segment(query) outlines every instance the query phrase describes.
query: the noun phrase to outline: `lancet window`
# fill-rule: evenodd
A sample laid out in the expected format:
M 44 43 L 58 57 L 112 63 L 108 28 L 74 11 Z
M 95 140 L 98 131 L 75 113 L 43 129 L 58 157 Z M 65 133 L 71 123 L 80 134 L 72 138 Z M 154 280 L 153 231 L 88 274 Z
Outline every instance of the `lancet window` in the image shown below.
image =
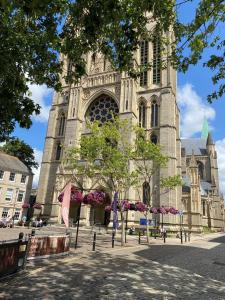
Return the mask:
M 148 52 L 149 46 L 148 41 L 142 41 L 140 45 L 140 61 L 141 69 L 145 69 L 141 72 L 140 77 L 140 86 L 146 86 L 148 83 L 148 73 L 146 67 L 147 69 L 148 59 Z
M 156 100 L 154 100 L 152 101 L 151 110 L 151 127 L 157 127 L 159 122 L 159 108 L 158 104 Z
M 142 100 L 141 103 L 139 105 L 139 126 L 143 128 L 147 127 L 146 126 L 146 106 L 144 102 Z
M 160 42 L 159 38 L 155 38 L 153 42 L 153 84 L 159 84 L 161 81 L 161 49 Z

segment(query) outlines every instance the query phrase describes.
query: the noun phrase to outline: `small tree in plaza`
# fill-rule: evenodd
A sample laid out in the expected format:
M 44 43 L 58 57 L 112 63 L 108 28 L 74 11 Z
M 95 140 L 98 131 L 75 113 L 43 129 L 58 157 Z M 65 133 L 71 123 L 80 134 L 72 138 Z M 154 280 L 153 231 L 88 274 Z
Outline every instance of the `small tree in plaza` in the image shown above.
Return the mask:
M 120 213 L 122 234 L 121 239 L 121 244 L 124 245 L 125 241 L 125 224 L 124 220 L 125 203 L 122 198 L 129 187 L 137 185 L 138 179 L 138 175 L 136 171 L 130 171 L 130 162 L 134 154 L 134 146 L 130 141 L 130 125 L 127 121 L 116 118 L 111 122 L 107 122 L 103 124 L 96 122 L 90 123 L 87 125 L 89 129 L 89 134 L 81 136 L 80 145 L 81 146 L 72 148 L 68 152 L 68 163 L 74 170 L 78 174 L 86 176 L 96 182 L 101 181 L 105 184 L 114 197 L 115 209 L 118 209 Z
M 152 143 L 151 141 L 145 138 L 145 132 L 143 128 L 137 127 L 135 128 L 136 136 L 136 141 L 135 146 L 136 146 L 134 158 L 134 162 L 136 171 L 144 184 L 143 189 L 145 192 L 144 203 L 140 203 L 139 206 L 140 206 L 138 210 L 144 214 L 146 219 L 146 225 L 147 241 L 149 244 L 149 228 L 148 219 L 150 213 L 162 213 L 162 214 L 170 212 L 170 213 L 174 214 L 178 211 L 174 208 L 166 208 L 162 207 L 158 209 L 152 207 L 152 199 L 154 194 L 158 190 L 162 190 L 161 194 L 167 193 L 171 190 L 175 189 L 177 186 L 182 185 L 181 175 L 170 176 L 159 179 L 158 185 L 155 185 L 151 192 L 150 188 L 153 178 L 153 176 L 157 174 L 161 168 L 166 168 L 169 158 L 163 154 L 161 150 L 160 145 Z
M 75 174 L 79 176 L 85 176 L 95 182 L 103 182 L 114 197 L 113 204 L 106 208 L 114 211 L 118 209 L 120 214 L 122 235 L 121 238 L 121 244 L 124 245 L 125 241 L 125 212 L 130 209 L 130 204 L 129 200 L 125 200 L 125 196 L 130 187 L 139 188 L 141 179 L 150 184 L 153 176 L 160 168 L 166 166 L 168 158 L 162 154 L 159 146 L 147 141 L 143 137 L 144 132 L 141 128 L 132 127 L 127 120 L 122 120 L 118 118 L 114 118 L 112 122 L 111 121 L 101 124 L 98 122 L 88 123 L 89 133 L 81 136 L 79 147 L 72 147 L 69 149 L 66 157 L 68 166 L 73 169 Z M 160 179 L 161 186 L 171 189 L 180 184 L 180 179 L 178 176 Z M 150 198 L 146 205 L 139 200 L 136 204 L 134 209 L 144 213 L 147 219 L 150 212 L 151 203 Z M 147 237 L 149 243 L 149 230 L 147 225 Z

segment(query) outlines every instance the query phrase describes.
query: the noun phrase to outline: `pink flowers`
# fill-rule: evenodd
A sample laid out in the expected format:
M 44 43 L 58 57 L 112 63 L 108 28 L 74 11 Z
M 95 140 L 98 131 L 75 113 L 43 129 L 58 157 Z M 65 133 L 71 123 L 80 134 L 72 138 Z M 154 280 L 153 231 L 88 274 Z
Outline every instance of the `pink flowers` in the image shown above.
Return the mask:
M 71 189 L 71 199 L 70 197 L 71 202 L 74 202 L 79 204 L 80 203 L 83 201 L 83 196 L 82 192 L 77 189 L 76 187 L 72 186 Z M 62 192 L 58 197 L 58 201 L 61 202 L 63 201 L 64 192 Z
M 22 206 L 23 209 L 30 208 L 30 204 L 25 202 Z
M 136 205 L 136 210 L 140 212 L 144 212 L 148 210 L 147 205 L 140 201 L 138 201 L 137 203 L 136 201 L 135 207 Z
M 105 204 L 105 193 L 100 191 L 95 191 L 93 192 L 92 192 L 87 195 L 86 194 L 85 201 L 86 203 L 84 204 L 89 204 L 94 205 L 101 206 Z
M 33 206 L 33 208 L 37 209 L 41 209 L 42 208 L 41 204 L 37 203 L 36 202 Z
M 122 203 L 122 210 L 124 211 L 128 211 L 129 210 L 131 205 L 129 201 L 127 200 L 123 200 Z
M 158 212 L 157 208 L 153 207 L 151 207 L 150 210 L 151 213 L 157 214 Z
M 106 205 L 107 203 L 107 198 L 104 192 L 100 191 L 96 191 L 92 192 L 89 193 L 84 196 L 82 192 L 78 190 L 75 186 L 72 186 L 71 191 L 71 196 L 70 201 L 79 204 L 83 203 L 85 204 L 89 204 L 94 206 L 97 205 L 97 206 Z M 58 201 L 61 202 L 63 201 L 64 192 L 62 192 L 58 197 Z
M 175 215 L 176 214 L 180 213 L 179 212 L 178 210 L 173 207 L 170 208 L 170 213 Z
M 159 208 L 158 211 L 158 212 L 162 214 L 166 214 L 167 212 L 165 208 L 165 206 L 164 208 L 163 206 Z

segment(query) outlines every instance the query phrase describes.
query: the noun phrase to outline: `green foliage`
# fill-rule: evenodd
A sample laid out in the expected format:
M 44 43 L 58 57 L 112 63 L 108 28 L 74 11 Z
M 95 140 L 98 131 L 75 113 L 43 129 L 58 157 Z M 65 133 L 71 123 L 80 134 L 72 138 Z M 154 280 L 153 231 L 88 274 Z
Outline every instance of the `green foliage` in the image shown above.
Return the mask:
M 31 170 L 31 168 L 38 168 L 38 164 L 35 160 L 34 153 L 33 149 L 27 144 L 21 140 L 17 138 L 13 138 L 6 142 L 6 143 L 4 146 L 0 147 L 0 150 L 10 155 L 17 157 Z
M 130 128 L 129 123 L 125 120 L 120 120 L 119 118 L 115 118 L 112 122 L 107 122 L 101 125 L 97 122 L 91 123 L 88 124 L 89 134 L 82 135 L 80 143 L 80 147 L 77 147 L 69 149 L 67 159 L 68 163 L 77 173 L 90 178 L 96 177 L 102 180 L 107 184 L 111 191 L 117 191 L 121 192 L 126 190 L 131 186 L 137 183 L 137 172 L 131 172 L 129 167 L 130 161 L 133 157 L 133 147 L 129 140 L 129 134 Z
M 205 49 L 211 47 L 213 52 L 209 60 L 205 61 L 204 65 L 213 71 L 213 83 L 220 87 L 208 97 L 209 102 L 219 97 L 224 93 L 224 84 L 220 84 L 224 78 L 224 41 L 220 35 L 215 35 L 216 27 L 224 23 L 224 3 L 220 0 L 200 0 L 197 5 L 196 13 L 194 19 L 186 24 L 179 21 L 179 8 L 192 1 L 177 2 L 173 0 L 158 1 L 154 0 L 79 0 L 75 1 L 67 0 L 42 1 L 34 0 L 1 0 L 0 5 L 0 94 L 0 140 L 4 140 L 14 129 L 16 122 L 22 127 L 29 128 L 32 123 L 30 115 L 40 113 L 40 107 L 32 101 L 28 95 L 28 83 L 44 84 L 57 90 L 61 89 L 61 77 L 64 76 L 68 84 L 78 81 L 81 76 L 86 74 L 85 54 L 90 51 L 103 53 L 115 69 L 121 71 L 126 71 L 135 78 L 139 77 L 140 69 L 133 61 L 133 52 L 138 48 L 140 40 L 147 40 L 152 41 L 156 36 L 161 38 L 162 58 L 162 68 L 170 61 L 180 70 L 185 72 L 191 64 L 195 64 L 200 60 Z M 59 52 L 69 59 L 72 71 L 65 75 L 67 66 L 61 65 Z M 162 33 L 168 31 L 168 27 L 175 32 L 173 41 Z M 147 31 L 146 27 L 147 23 L 155 24 L 154 30 Z M 168 50 L 167 44 L 170 43 L 173 51 Z M 150 10 L 151 14 L 145 14 Z M 189 52 L 185 54 L 187 47 Z M 148 67 L 152 67 L 151 61 Z
M 169 159 L 166 155 L 163 154 L 160 145 L 156 145 L 149 140 L 145 138 L 145 133 L 144 129 L 139 127 L 134 128 L 136 135 L 136 141 L 135 150 L 134 161 L 139 178 L 142 178 L 143 181 L 151 184 L 152 178 L 154 174 L 158 174 L 159 170 L 166 167 Z M 157 190 L 161 190 L 159 189 L 162 188 L 167 192 L 174 189 L 178 186 L 182 185 L 181 175 L 174 175 L 176 176 L 171 176 L 164 178 L 160 178 L 159 186 L 156 187 Z M 153 195 L 156 191 L 154 188 L 152 192 L 149 196 L 149 203 L 146 204 L 151 206 L 151 199 Z M 139 182 L 139 187 L 142 186 L 142 182 Z

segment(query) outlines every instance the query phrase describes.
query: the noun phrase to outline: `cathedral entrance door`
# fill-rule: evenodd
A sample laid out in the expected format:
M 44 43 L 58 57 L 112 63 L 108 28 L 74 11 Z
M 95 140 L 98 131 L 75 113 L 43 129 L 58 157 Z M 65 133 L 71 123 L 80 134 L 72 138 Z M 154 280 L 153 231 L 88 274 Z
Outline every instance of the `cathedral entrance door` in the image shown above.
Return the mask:
M 72 202 L 70 204 L 69 218 L 70 222 L 70 226 L 74 226 L 78 219 L 78 216 L 79 204 Z

